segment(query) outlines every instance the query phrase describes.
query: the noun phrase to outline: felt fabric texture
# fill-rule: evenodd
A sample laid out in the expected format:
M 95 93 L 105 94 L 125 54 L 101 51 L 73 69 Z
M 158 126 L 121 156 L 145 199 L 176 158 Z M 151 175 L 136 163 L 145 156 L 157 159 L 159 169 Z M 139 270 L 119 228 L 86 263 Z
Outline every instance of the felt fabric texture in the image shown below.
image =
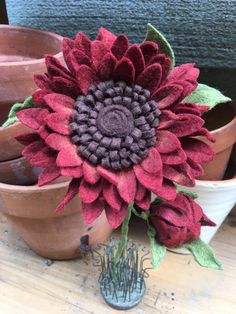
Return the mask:
M 192 63 L 175 67 L 170 74 L 170 58 L 159 51 L 161 44 L 149 40 L 141 44 L 131 45 L 125 35 L 116 36 L 103 28 L 99 32 L 96 40 L 92 41 L 83 33 L 78 33 L 75 40 L 65 38 L 63 42 L 63 52 L 67 67 L 65 67 L 53 57 L 46 56 L 47 73 L 36 75 L 35 80 L 41 90 L 33 93 L 33 99 L 40 108 L 22 110 L 17 115 L 21 121 L 35 130 L 39 137 L 35 141 L 24 139 L 26 147 L 23 152 L 31 163 L 41 163 L 44 167 L 48 164 L 56 169 L 47 176 L 48 167 L 44 168 L 40 184 L 48 181 L 57 176 L 59 167 L 61 175 L 70 176 L 73 180 L 67 195 L 58 208 L 60 209 L 78 192 L 82 201 L 82 209 L 87 223 L 91 223 L 104 209 L 110 224 L 115 228 L 122 223 L 130 202 L 136 203 L 145 210 L 149 208 L 151 200 L 151 192 L 166 200 L 174 200 L 176 196 L 176 188 L 174 183 L 190 186 L 194 186 L 196 174 L 200 172 L 200 163 L 213 159 L 214 153 L 203 144 L 194 141 L 192 151 L 190 137 L 200 133 L 210 137 L 209 132 L 202 127 L 204 122 L 201 118 L 203 111 L 199 106 L 189 102 L 183 102 L 183 99 L 197 87 L 197 79 L 199 72 Z
M 171 58 L 172 62 L 172 69 L 175 65 L 175 56 L 173 51 L 170 45 L 162 33 L 155 28 L 152 24 L 148 23 L 147 28 L 147 32 L 145 40 L 148 41 L 153 41 L 157 43 L 158 43 L 159 48 L 159 52 L 162 53 Z
M 87 95 L 79 97 L 75 103 L 76 112 L 72 116 L 71 128 L 77 133 L 72 139 L 75 144 L 80 144 L 79 149 L 80 155 L 89 160 L 91 164 L 95 165 L 100 164 L 104 167 L 116 170 L 124 168 L 129 168 L 132 164 L 136 164 L 148 154 L 148 149 L 155 144 L 156 140 L 155 133 L 155 129 L 158 125 L 160 112 L 154 102 L 149 100 L 150 92 L 142 88 L 138 85 L 134 85 L 127 94 L 128 85 L 124 82 L 115 82 L 110 80 L 101 83 L 96 87 L 89 90 Z M 148 117 L 153 114 L 154 119 L 150 121 Z M 142 103 L 136 101 L 141 98 Z
M 223 266 L 222 265 L 217 259 L 214 254 L 213 250 L 205 243 L 200 239 L 197 240 L 190 243 L 185 244 L 184 247 L 190 250 L 192 253 L 195 259 L 198 263 L 200 265 L 204 267 L 221 270 L 223 270 Z
M 195 103 L 199 105 L 208 106 L 212 109 L 213 108 L 218 104 L 227 102 L 231 101 L 231 98 L 225 96 L 218 90 L 204 84 L 199 84 L 196 90 L 185 98 L 185 101 Z
M 161 203 L 152 204 L 150 208 L 150 221 L 154 227 L 156 232 L 156 238 L 157 242 L 167 247 L 172 248 L 180 246 L 194 241 L 198 239 L 200 235 L 201 226 L 215 226 L 215 224 L 208 218 L 204 214 L 201 207 L 188 195 L 182 193 L 178 193 L 175 200 Z
M 3 123 L 2 127 L 5 128 L 19 121 L 17 117 L 16 118 L 16 113 L 21 110 L 23 109 L 35 107 L 35 106 L 32 100 L 32 96 L 26 98 L 24 102 L 22 103 L 17 103 L 12 106 L 10 111 L 8 115 L 8 119 Z

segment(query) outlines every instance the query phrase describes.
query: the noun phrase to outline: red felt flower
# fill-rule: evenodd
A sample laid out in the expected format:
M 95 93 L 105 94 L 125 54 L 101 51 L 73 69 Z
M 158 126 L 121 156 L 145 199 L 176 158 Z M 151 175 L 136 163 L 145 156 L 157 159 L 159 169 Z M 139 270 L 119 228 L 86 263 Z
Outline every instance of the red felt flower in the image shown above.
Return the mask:
M 181 193 L 179 193 L 174 201 L 167 201 L 160 204 L 155 204 L 151 205 L 150 209 L 151 213 L 150 220 L 156 231 L 156 240 L 167 247 L 172 248 L 191 242 L 199 238 L 200 234 L 201 226 L 215 226 L 215 223 L 210 220 L 203 212 L 202 209 L 191 197 Z
M 110 224 L 115 228 L 123 221 L 129 203 L 134 202 L 143 209 L 149 209 L 151 192 L 169 201 L 177 196 L 174 182 L 188 186 L 193 186 L 195 177 L 202 175 L 201 163 L 212 159 L 214 153 L 207 145 L 191 136 L 203 135 L 210 138 L 210 134 L 203 127 L 204 122 L 200 117 L 207 109 L 192 103 L 187 103 L 182 100 L 197 87 L 198 70 L 191 63 L 177 67 L 170 73 L 171 59 L 158 52 L 158 45 L 150 40 L 139 45 L 131 45 L 125 35 L 116 36 L 101 27 L 96 40 L 91 41 L 82 33 L 78 33 L 75 40 L 65 38 L 63 42 L 63 52 L 67 67 L 63 66 L 58 60 L 51 56 L 46 57 L 47 74 L 35 75 L 35 82 L 41 88 L 33 94 L 33 101 L 39 108 L 22 110 L 17 115 L 21 122 L 34 129 L 34 133 L 21 136 L 17 139 L 26 145 L 23 153 L 32 163 L 44 169 L 39 178 L 40 186 L 52 181 L 61 175 L 73 178 L 67 194 L 56 210 L 60 211 L 78 192 L 81 198 L 84 217 L 89 224 L 105 210 Z

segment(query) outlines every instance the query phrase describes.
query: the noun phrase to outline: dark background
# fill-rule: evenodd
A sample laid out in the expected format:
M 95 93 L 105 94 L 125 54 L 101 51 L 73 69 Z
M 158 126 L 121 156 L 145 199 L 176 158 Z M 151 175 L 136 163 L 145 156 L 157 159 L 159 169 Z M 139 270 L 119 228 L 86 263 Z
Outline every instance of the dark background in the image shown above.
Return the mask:
M 175 51 L 177 63 L 195 62 L 201 69 L 200 81 L 218 88 L 227 95 L 236 100 L 236 5 L 236 1 L 221 1 L 217 0 L 213 1 L 202 0 L 146 1 L 141 0 L 131 1 L 121 0 L 117 1 L 87 0 L 80 1 L 76 0 L 47 0 L 43 1 L 31 0 L 6 0 L 9 23 L 28 26 L 56 32 L 65 36 L 74 37 L 77 31 L 83 31 L 93 39 L 99 27 L 104 26 L 116 34 L 125 33 L 129 38 L 131 42 L 140 42 L 144 39 L 146 31 L 146 25 L 149 21 L 166 36 Z M 1 18 L 4 18 L 4 11 L 1 6 Z M 2 7 L 5 0 L 0 0 Z

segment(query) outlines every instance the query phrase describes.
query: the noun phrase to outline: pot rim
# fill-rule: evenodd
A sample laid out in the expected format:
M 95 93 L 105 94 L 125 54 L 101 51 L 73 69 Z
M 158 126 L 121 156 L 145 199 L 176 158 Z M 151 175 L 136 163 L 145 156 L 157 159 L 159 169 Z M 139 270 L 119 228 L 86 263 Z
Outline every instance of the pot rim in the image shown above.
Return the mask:
M 21 156 L 8 160 L 1 161 L 0 159 L 0 167 L 8 164 L 18 162 L 22 160 L 26 160 L 27 162 L 27 160 L 24 156 Z
M 225 180 L 199 180 L 197 179 L 195 180 L 196 184 L 193 188 L 198 187 L 214 186 L 229 187 L 235 187 L 236 189 L 236 176 L 233 177 L 233 178 Z M 188 189 L 187 186 L 186 189 Z
M 235 114 L 232 120 L 226 124 L 219 128 L 215 129 L 209 132 L 213 135 L 213 136 L 219 132 L 226 131 L 224 130 L 229 128 L 236 123 L 236 111 Z
M 34 28 L 27 27 L 14 25 L 0 25 L 0 30 L 3 29 L 13 29 L 27 31 L 25 30 L 32 31 L 30 32 L 37 34 L 35 33 L 42 34 L 46 34 L 56 39 L 60 42 L 62 43 L 63 36 L 60 35 L 55 33 L 41 30 Z M 22 66 L 33 65 L 38 64 L 44 62 L 45 58 L 42 58 L 38 59 L 22 61 L 4 62 L 0 62 L 0 67 L 18 66 Z M 57 52 L 59 53 L 52 55 L 57 58 L 61 58 L 63 55 L 62 51 Z
M 7 184 L 0 182 L 0 190 L 2 191 L 9 192 L 13 192 L 17 194 L 22 194 L 22 192 L 31 194 L 33 192 L 39 193 L 44 192 L 50 190 L 54 190 L 63 188 L 68 186 L 70 182 L 69 178 L 68 180 L 58 183 L 52 183 L 39 187 L 37 184 L 33 185 L 24 186 L 20 185 L 15 185 Z

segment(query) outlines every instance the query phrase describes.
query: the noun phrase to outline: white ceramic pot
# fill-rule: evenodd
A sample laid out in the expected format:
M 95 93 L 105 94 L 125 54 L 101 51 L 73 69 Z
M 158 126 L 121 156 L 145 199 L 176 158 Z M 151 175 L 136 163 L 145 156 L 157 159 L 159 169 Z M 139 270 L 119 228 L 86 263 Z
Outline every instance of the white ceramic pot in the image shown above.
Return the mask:
M 196 180 L 196 187 L 189 189 L 197 193 L 198 197 L 195 201 L 201 206 L 204 212 L 210 219 L 216 223 L 216 227 L 202 227 L 201 232 L 201 239 L 207 243 L 209 243 L 229 213 L 236 203 L 236 177 L 228 180 L 212 181 Z

